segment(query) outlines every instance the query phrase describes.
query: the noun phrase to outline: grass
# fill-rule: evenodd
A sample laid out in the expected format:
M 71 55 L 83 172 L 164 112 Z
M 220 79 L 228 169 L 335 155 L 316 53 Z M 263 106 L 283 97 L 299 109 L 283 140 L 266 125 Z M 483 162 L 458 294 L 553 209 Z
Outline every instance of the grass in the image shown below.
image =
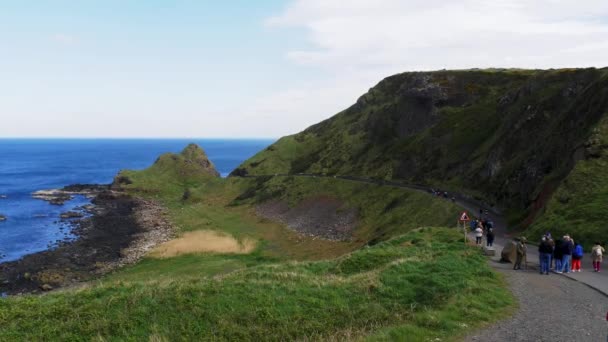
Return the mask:
M 169 279 L 125 282 L 119 279 L 109 279 L 96 287 L 36 297 L 25 296 L 0 301 L 0 340 L 240 340 L 316 340 L 320 339 L 351 340 L 365 337 L 375 340 L 395 339 L 424 340 L 431 338 L 452 339 L 504 312 L 513 302 L 500 277 L 491 270 L 477 249 L 463 246 L 460 234 L 454 229 L 424 228 L 333 260 L 265 264 L 213 277 L 203 275 L 173 280 Z M 231 256 L 235 260 L 245 257 Z M 179 262 L 187 262 L 183 256 Z
M 608 200 L 608 175 L 606 171 L 608 167 L 608 154 L 605 149 L 608 145 L 608 116 L 597 127 L 587 143 L 587 151 L 594 154 L 593 158 L 579 161 L 571 172 L 561 183 L 547 205 L 545 211 L 541 213 L 536 221 L 528 230 L 527 235 L 541 237 L 545 232 L 549 231 L 555 236 L 570 234 L 576 242 L 582 243 L 586 250 L 590 250 L 592 245 L 597 241 L 601 242 L 605 245 L 608 240 L 608 229 L 606 225 L 608 218 L 608 211 L 606 207 Z
M 135 265 L 121 269 L 81 288 L 54 292 L 40 296 L 21 296 L 0 300 L 0 341 L 72 340 L 76 341 L 271 340 L 394 340 L 427 341 L 431 339 L 452 340 L 509 312 L 514 301 L 500 276 L 491 270 L 478 249 L 463 244 L 461 232 L 452 228 L 418 228 L 422 226 L 450 224 L 459 210 L 452 203 L 420 192 L 330 178 L 270 177 L 256 179 L 218 178 L 197 171 L 185 156 L 166 155 L 150 168 L 142 171 L 123 171 L 120 175 L 125 191 L 159 201 L 166 206 L 170 220 L 176 225 L 180 234 L 216 231 L 241 241 L 257 241 L 256 248 L 247 254 L 199 253 L 163 258 L 147 257 Z M 282 200 L 292 206 L 314 196 L 331 196 L 358 210 L 360 219 L 353 241 L 335 242 L 301 236 L 276 223 L 258 218 L 254 211 L 255 205 L 268 199 Z
M 514 221 L 509 224 L 516 227 L 532 210 L 534 201 L 547 183 L 564 179 L 573 168 L 570 155 L 574 150 L 583 145 L 606 111 L 608 94 L 608 69 L 583 69 L 535 70 L 507 69 L 440 71 L 425 73 L 408 72 L 386 78 L 364 95 L 351 107 L 322 122 L 312 126 L 300 133 L 280 140 L 241 165 L 240 171 L 255 175 L 265 175 L 277 173 L 317 173 L 347 175 L 421 183 L 450 191 L 466 193 L 503 207 Z M 581 207 L 581 211 L 588 213 L 596 209 Z

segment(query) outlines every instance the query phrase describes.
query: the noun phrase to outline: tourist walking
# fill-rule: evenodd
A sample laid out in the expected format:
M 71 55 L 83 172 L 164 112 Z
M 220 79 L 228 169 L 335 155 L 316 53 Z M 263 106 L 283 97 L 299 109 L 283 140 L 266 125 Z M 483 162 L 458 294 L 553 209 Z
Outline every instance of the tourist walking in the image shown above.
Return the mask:
M 546 238 L 551 247 L 552 252 L 550 255 L 550 259 L 549 266 L 550 270 L 553 269 L 553 262 L 554 258 L 553 256 L 553 252 L 555 249 L 555 242 L 552 237 L 550 232 L 547 232 L 545 235 Z
M 494 233 L 492 228 L 488 228 L 486 235 L 486 243 L 487 247 L 492 247 L 495 237 Z
M 548 275 L 550 266 L 551 258 L 553 252 L 553 248 L 547 237 L 543 236 L 540 243 L 538 248 L 540 261 L 540 274 L 544 274 Z
M 482 241 L 483 233 L 483 229 L 479 225 L 475 230 L 476 243 L 477 245 L 481 245 Z
M 562 269 L 563 251 L 563 247 L 564 241 L 558 238 L 555 242 L 554 252 L 553 254 L 553 258 L 555 261 L 555 269 L 554 267 L 555 272 L 560 273 L 561 273 Z
M 591 253 L 593 264 L 594 272 L 600 272 L 600 267 L 605 249 L 601 246 L 600 242 L 595 242 L 594 247 L 593 245 Z
M 527 252 L 526 239 L 525 237 L 521 237 L 517 243 L 516 248 L 516 260 L 513 269 L 516 270 L 520 270 L 522 261 L 526 261 L 525 265 L 526 269 L 527 267 L 527 260 L 526 260 L 527 256 Z
M 559 273 L 570 273 L 571 267 L 572 255 L 574 248 L 573 242 L 568 234 L 563 237 L 562 250 L 562 266 L 560 270 L 559 269 Z
M 572 258 L 572 272 L 580 272 L 581 270 L 581 263 L 583 256 L 583 246 L 578 243 L 576 243 L 573 251 Z

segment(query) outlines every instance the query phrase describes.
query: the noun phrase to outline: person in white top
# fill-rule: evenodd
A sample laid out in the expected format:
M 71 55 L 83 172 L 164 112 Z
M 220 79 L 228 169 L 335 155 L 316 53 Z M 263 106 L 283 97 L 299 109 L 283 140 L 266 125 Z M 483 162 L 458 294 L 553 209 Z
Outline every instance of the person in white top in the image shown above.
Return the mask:
M 483 230 L 482 228 L 478 226 L 475 230 L 476 243 L 477 245 L 481 245 L 482 241 L 483 234 Z

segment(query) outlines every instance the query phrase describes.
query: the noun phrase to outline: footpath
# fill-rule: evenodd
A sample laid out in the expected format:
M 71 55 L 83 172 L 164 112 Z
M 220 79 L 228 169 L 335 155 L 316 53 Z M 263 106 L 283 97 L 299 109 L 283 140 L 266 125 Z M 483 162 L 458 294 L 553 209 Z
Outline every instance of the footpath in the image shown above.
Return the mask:
M 497 257 L 500 258 L 500 254 L 504 246 L 511 241 L 514 236 L 509 236 L 506 221 L 498 209 L 486 205 L 461 194 L 453 193 L 449 196 L 454 198 L 454 202 L 466 210 L 471 215 L 476 216 L 480 208 L 488 212 L 490 217 L 494 223 L 494 229 L 496 237 L 494 244 Z M 594 273 L 591 264 L 591 256 L 587 254 L 583 256 L 581 265 L 582 271 L 578 273 L 559 274 L 555 273 L 551 275 L 559 275 L 582 283 L 600 292 L 605 296 L 608 296 L 608 261 L 605 261 L 604 268 L 604 272 Z M 246 178 L 273 177 L 300 177 L 323 178 L 333 178 L 377 185 L 403 188 L 428 193 L 431 189 L 425 186 L 382 180 L 365 178 L 356 176 L 340 175 L 332 176 L 320 174 L 307 174 L 303 173 L 295 174 L 280 174 L 261 175 L 252 176 L 254 175 L 236 176 Z M 539 264 L 539 259 L 537 246 L 529 244 L 527 251 L 528 267 L 538 270 Z M 541 236 L 526 236 L 527 240 L 534 243 L 540 241 Z M 455 213 L 455 223 L 457 219 L 457 213 Z M 576 241 L 576 236 L 571 237 Z
M 581 263 L 581 272 L 560 273 L 560 274 L 553 272 L 552 275 L 565 277 L 582 283 L 600 292 L 604 295 L 608 297 L 608 267 L 601 272 L 593 272 L 591 261 L 591 254 L 585 253 Z M 507 232 L 507 225 L 501 214 L 491 209 L 487 209 L 489 216 L 494 223 L 495 239 L 493 244 L 496 254 L 492 259 L 500 260 L 501 250 L 517 236 L 510 236 Z M 540 262 L 537 245 L 527 244 L 527 267 L 539 272 Z M 455 202 L 470 213 L 478 213 L 480 208 L 479 203 L 474 203 L 460 199 Z M 528 242 L 536 243 L 540 242 L 541 237 L 531 236 L 526 236 Z M 469 233 L 469 238 L 474 241 L 474 233 Z M 482 244 L 485 246 L 485 236 Z M 576 235 L 572 237 L 576 242 Z M 482 205 L 481 209 L 487 210 Z M 601 266 L 608 266 L 607 264 Z
M 465 341 L 500 341 L 517 342 L 540 341 L 554 342 L 585 341 L 606 341 L 607 322 L 605 316 L 608 309 L 608 281 L 608 265 L 605 273 L 596 273 L 591 271 L 590 259 L 589 255 L 584 256 L 582 266 L 583 271 L 579 273 L 541 275 L 538 270 L 539 264 L 537 246 L 528 245 L 527 269 L 515 271 L 511 263 L 500 263 L 500 255 L 503 247 L 512 240 L 513 236 L 508 236 L 506 222 L 498 210 L 461 195 L 454 194 L 454 201 L 471 215 L 479 213 L 479 209 L 488 210 L 490 217 L 494 223 L 496 237 L 494 244 L 496 253 L 489 261 L 490 265 L 503 274 L 518 303 L 517 311 L 507 318 L 498 320 L 495 324 L 478 331 L 472 331 L 470 335 L 464 338 Z M 270 176 L 286 176 L 338 178 L 347 180 L 428 192 L 429 188 L 421 186 L 348 176 L 330 176 L 309 174 L 287 175 L 275 174 Z M 528 241 L 539 241 L 541 237 L 527 236 Z M 459 213 L 455 213 L 455 224 Z M 474 239 L 471 233 L 468 237 Z

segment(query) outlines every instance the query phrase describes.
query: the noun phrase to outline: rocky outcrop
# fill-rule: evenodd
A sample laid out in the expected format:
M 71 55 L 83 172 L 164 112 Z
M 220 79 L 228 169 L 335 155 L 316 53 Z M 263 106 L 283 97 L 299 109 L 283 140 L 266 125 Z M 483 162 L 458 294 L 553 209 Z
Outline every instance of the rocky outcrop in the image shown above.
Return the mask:
M 187 146 L 180 154 L 184 159 L 185 163 L 194 165 L 202 172 L 206 173 L 213 176 L 219 177 L 220 175 L 216 169 L 214 165 L 208 158 L 205 152 L 201 147 L 197 145 L 192 143 Z
M 72 211 L 68 211 L 60 214 L 60 218 L 65 219 L 80 218 L 84 217 L 84 214 L 79 212 Z
M 256 207 L 256 214 L 262 217 L 285 224 L 286 226 L 300 234 L 312 237 L 319 237 L 327 240 L 346 241 L 350 239 L 358 223 L 358 217 L 357 210 L 353 208 L 349 208 L 342 202 L 334 198 L 318 196 L 306 199 L 295 206 L 291 208 L 284 202 L 279 200 L 272 200 L 261 204 Z
M 69 185 L 61 189 L 38 190 L 38 191 L 32 193 L 32 198 L 43 200 L 55 205 L 62 205 L 73 199 L 75 195 L 81 195 L 90 198 L 94 198 L 98 194 L 109 189 L 109 185 L 80 184 L 75 184 L 73 185 Z

